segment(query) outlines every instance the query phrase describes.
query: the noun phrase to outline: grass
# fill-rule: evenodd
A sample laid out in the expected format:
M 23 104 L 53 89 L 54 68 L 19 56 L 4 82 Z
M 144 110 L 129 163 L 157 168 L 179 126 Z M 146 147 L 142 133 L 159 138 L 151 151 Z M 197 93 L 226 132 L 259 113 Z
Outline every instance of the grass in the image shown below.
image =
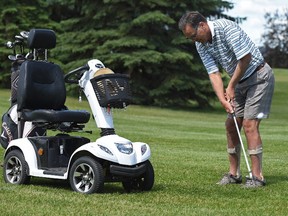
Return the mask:
M 30 185 L 19 186 L 4 183 L 2 175 L 3 170 L 0 170 L 0 197 L 1 215 L 128 215 L 248 215 L 287 215 L 288 209 L 287 203 L 288 199 L 287 150 L 288 141 L 287 136 L 288 129 L 287 124 L 288 115 L 287 110 L 288 105 L 287 94 L 288 70 L 275 70 L 276 82 L 274 98 L 270 118 L 261 123 L 262 138 L 264 142 L 264 174 L 268 183 L 267 187 L 254 190 L 243 189 L 238 185 L 230 185 L 226 187 L 222 187 L 215 184 L 228 169 L 224 123 L 226 116 L 225 111 L 186 111 L 137 106 L 130 105 L 126 110 L 114 110 L 114 121 L 117 134 L 135 141 L 142 141 L 150 144 L 152 155 L 151 161 L 155 171 L 155 184 L 151 191 L 143 193 L 125 193 L 120 183 L 105 183 L 105 191 L 101 194 L 84 195 L 73 192 L 66 181 L 60 181 L 37 178 L 33 178 Z M 0 90 L 0 109 L 2 113 L 9 107 L 9 90 Z M 89 109 L 86 102 L 79 104 L 76 99 L 68 98 L 67 103 L 70 109 Z M 92 135 L 82 134 L 93 140 L 99 138 L 99 133 L 96 129 Z M 86 127 L 87 130 L 94 130 L 95 123 L 91 120 Z M 243 175 L 247 174 L 247 169 L 243 159 L 241 164 Z M 0 163 L 3 163 L 4 148 L 0 148 Z

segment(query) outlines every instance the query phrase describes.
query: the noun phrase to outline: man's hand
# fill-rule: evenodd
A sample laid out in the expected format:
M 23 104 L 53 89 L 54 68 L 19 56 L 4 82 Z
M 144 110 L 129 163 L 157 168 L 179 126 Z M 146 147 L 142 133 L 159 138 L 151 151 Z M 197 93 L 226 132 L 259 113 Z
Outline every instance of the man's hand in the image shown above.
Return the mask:
M 227 113 L 233 113 L 234 111 L 234 105 L 232 100 L 228 101 L 230 100 L 224 100 L 226 101 L 222 101 L 221 103 L 224 108 L 225 109 Z
M 233 101 L 235 97 L 235 92 L 234 88 L 233 88 L 228 85 L 228 86 L 225 91 L 225 97 L 227 101 L 232 102 L 233 102 Z
M 228 108 L 225 107 L 226 111 L 229 113 L 233 113 L 235 108 L 234 104 L 235 92 L 234 88 L 230 88 L 229 85 L 226 89 L 225 93 L 225 97 L 226 101 L 231 105 L 226 107 Z
M 222 80 L 220 72 L 216 72 L 216 73 L 209 74 L 210 80 L 212 84 L 214 90 L 221 104 L 228 113 L 233 113 L 234 108 L 232 105 L 231 101 L 235 100 L 234 99 L 234 88 L 224 92 L 224 89 Z
M 235 88 L 238 83 L 241 79 L 248 67 L 251 60 L 251 55 L 252 54 L 248 53 L 238 61 L 236 68 L 232 77 L 231 78 L 227 87 L 225 90 L 225 95 L 226 101 L 228 101 L 230 103 L 232 110 L 228 109 L 230 113 L 233 113 L 234 108 L 235 108 L 234 104 L 235 92 Z M 223 107 L 227 108 L 226 109 L 227 112 L 228 105 Z

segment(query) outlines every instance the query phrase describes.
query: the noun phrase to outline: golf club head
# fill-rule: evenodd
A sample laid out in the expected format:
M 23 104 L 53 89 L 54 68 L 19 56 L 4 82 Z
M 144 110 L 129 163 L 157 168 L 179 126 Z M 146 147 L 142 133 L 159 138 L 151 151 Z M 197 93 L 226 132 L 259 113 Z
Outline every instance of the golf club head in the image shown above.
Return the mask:
M 24 39 L 23 37 L 19 35 L 15 35 L 15 39 L 18 40 L 22 41 L 23 43 Z
M 16 54 L 15 58 L 18 60 L 20 59 L 24 59 L 25 58 L 24 55 L 20 54 Z
M 14 43 L 10 41 L 9 40 L 6 44 L 7 47 L 9 48 L 13 48 L 14 47 Z
M 12 44 L 17 45 L 23 45 L 23 41 L 19 40 L 14 40 L 16 41 Z
M 20 34 L 23 38 L 27 39 L 29 35 L 29 32 L 25 31 L 21 31 Z
M 16 61 L 17 60 L 16 56 L 12 55 L 8 55 L 8 59 L 12 61 Z

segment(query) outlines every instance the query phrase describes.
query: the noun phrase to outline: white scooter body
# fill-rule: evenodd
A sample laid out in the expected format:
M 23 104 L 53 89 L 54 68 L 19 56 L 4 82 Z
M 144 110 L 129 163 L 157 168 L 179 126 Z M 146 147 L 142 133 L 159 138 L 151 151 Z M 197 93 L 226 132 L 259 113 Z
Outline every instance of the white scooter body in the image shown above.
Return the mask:
M 58 167 L 63 170 L 59 173 L 59 170 L 55 172 L 49 171 L 45 168 L 39 168 L 39 157 L 42 153 L 37 152 L 31 142 L 31 138 L 22 138 L 11 141 L 8 146 L 5 152 L 5 158 L 12 149 L 19 149 L 22 153 L 29 168 L 27 172 L 28 176 L 42 177 L 56 179 L 68 179 L 71 167 L 77 158 L 84 155 L 91 156 L 102 163 L 109 162 L 111 168 L 110 173 L 115 181 L 120 176 L 119 181 L 122 181 L 124 188 L 130 191 L 131 187 L 124 186 L 126 169 L 131 167 L 132 171 L 128 173 L 127 179 L 137 178 L 137 168 L 147 161 L 151 167 L 146 168 L 141 170 L 142 175 L 145 170 L 150 169 L 153 178 L 150 182 L 148 187 L 141 190 L 150 190 L 154 182 L 154 172 L 152 166 L 149 161 L 151 154 L 150 148 L 148 144 L 140 142 L 132 142 L 125 138 L 119 136 L 115 134 L 101 136 L 94 142 L 90 142 L 82 145 L 74 150 L 69 159 L 67 167 Z M 79 85 L 87 98 L 93 114 L 96 124 L 98 128 L 107 128 L 114 129 L 112 111 L 112 109 L 100 106 L 90 80 L 99 69 L 104 68 L 104 64 L 100 60 L 95 59 L 88 62 L 89 70 L 86 70 L 79 81 Z M 77 192 L 86 193 L 99 192 L 96 190 L 78 189 L 75 184 L 74 189 L 72 185 L 70 186 Z M 57 150 L 60 158 L 63 153 L 63 145 L 60 143 Z M 112 176 L 116 174 L 116 178 Z M 115 171 L 112 170 L 114 166 Z M 121 169 L 122 165 L 124 170 Z M 43 139 L 47 139 L 44 136 Z
M 150 147 L 146 143 L 136 142 L 132 143 L 129 139 L 124 138 L 117 135 L 109 135 L 98 138 L 95 142 L 87 144 L 76 150 L 75 152 L 86 150 L 90 152 L 99 158 L 123 165 L 135 165 L 144 162 L 150 158 Z M 92 85 L 90 81 L 98 70 L 105 67 L 103 63 L 100 60 L 94 59 L 87 62 L 90 69 L 84 73 L 82 77 L 79 81 L 79 85 L 83 90 L 91 108 L 96 124 L 98 128 L 114 128 L 112 113 L 112 109 L 103 107 L 100 106 L 98 101 L 94 90 Z M 121 153 L 117 148 L 116 145 L 120 145 L 133 147 L 133 152 L 130 154 Z
M 70 167 L 72 160 L 75 154 L 82 152 L 88 152 L 92 154 L 97 158 L 112 162 L 117 164 L 131 166 L 147 161 L 150 157 L 151 154 L 149 145 L 145 143 L 140 142 L 136 142 L 132 143 L 128 140 L 117 135 L 109 135 L 97 139 L 96 142 L 91 142 L 84 145 L 75 150 L 70 159 L 68 167 Z M 39 169 L 37 159 L 34 148 L 28 138 L 22 138 L 11 141 L 6 151 L 8 152 L 15 147 L 21 150 L 29 167 L 29 176 L 42 177 L 56 179 L 67 179 L 69 170 L 68 168 L 63 175 L 56 174 L 58 175 L 45 174 L 46 169 Z M 124 144 L 133 146 L 133 150 L 131 154 L 121 153 L 117 148 L 115 143 Z M 60 147 L 58 151 L 61 151 Z

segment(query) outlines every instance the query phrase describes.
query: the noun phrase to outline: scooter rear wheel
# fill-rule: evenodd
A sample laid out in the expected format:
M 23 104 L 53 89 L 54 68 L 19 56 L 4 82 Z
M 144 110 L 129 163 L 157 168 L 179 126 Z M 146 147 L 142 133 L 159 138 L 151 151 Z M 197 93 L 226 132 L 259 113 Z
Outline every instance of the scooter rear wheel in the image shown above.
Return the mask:
M 12 151 L 8 153 L 4 160 L 4 165 L 3 176 L 6 183 L 17 184 L 29 184 L 31 178 L 28 174 L 28 169 L 29 171 L 28 165 L 21 151 L 17 150 L 12 150 Z
M 104 173 L 101 164 L 92 158 L 88 156 L 84 156 L 79 158 L 72 164 L 71 169 L 69 175 L 69 180 L 71 188 L 75 191 L 78 192 L 86 194 L 97 193 L 102 192 L 102 191 L 104 187 Z

